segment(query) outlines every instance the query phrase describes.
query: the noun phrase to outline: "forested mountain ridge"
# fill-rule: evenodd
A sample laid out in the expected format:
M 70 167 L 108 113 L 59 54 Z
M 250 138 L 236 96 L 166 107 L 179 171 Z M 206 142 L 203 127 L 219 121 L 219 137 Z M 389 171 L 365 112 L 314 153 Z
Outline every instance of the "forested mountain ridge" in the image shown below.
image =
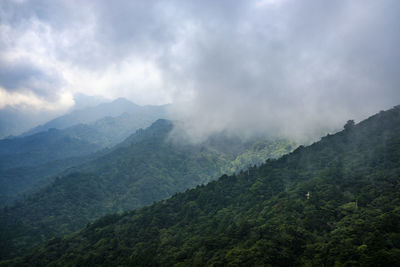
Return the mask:
M 253 158 L 248 162 L 231 163 L 235 158 L 230 154 L 223 154 L 204 145 L 173 142 L 168 138 L 174 124 L 167 120 L 160 119 L 144 130 L 139 130 L 119 145 L 95 159 L 77 167 L 73 167 L 60 176 L 50 185 L 42 189 L 35 194 L 16 204 L 6 208 L 0 212 L 0 236 L 2 240 L 0 248 L 0 255 L 4 258 L 27 250 L 33 246 L 55 236 L 59 236 L 82 228 L 88 223 L 106 214 L 125 211 L 141 207 L 166 198 L 174 194 L 207 182 L 218 177 L 229 170 L 245 166 L 249 163 L 255 163 Z M 269 150 L 257 150 L 264 154 L 264 158 L 289 152 L 294 148 L 294 144 L 286 140 L 275 140 L 269 141 L 263 140 Z M 247 150 L 247 145 L 243 145 L 244 152 L 250 153 L 252 146 Z
M 78 166 L 92 160 L 97 157 L 108 151 L 106 150 L 102 150 L 89 155 L 75 157 L 57 160 L 34 166 L 24 166 L 5 169 L 0 169 L 0 206 L 1 208 L 8 205 L 12 205 L 15 201 L 19 201 L 33 194 L 43 187 L 54 181 L 55 176 L 68 170 L 72 167 Z
M 54 239 L 30 254 L 3 264 L 19 266 L 38 265 L 64 266 L 68 265 L 81 266 L 240 266 L 396 266 L 400 261 L 400 106 L 379 113 L 356 125 L 351 122 L 347 123 L 344 130 L 334 135 L 329 135 L 309 147 L 301 147 L 277 160 L 269 160 L 261 166 L 232 176 L 222 176 L 219 180 L 176 195 L 169 199 L 141 209 L 119 215 L 109 215 L 89 225 L 81 231 L 67 237 Z
M 49 176 L 54 175 L 68 168 L 87 161 L 87 157 L 95 152 L 114 146 L 139 129 L 148 127 L 157 119 L 167 117 L 166 106 L 138 106 L 124 99 L 117 99 L 115 101 L 73 112 L 53 120 L 43 126 L 33 130 L 28 134 L 17 137 L 0 140 L 0 206 L 11 203 L 16 199 L 21 198 L 21 194 L 28 194 L 37 188 L 47 185 L 51 180 Z M 93 122 L 89 119 L 98 118 L 103 115 L 108 115 Z M 73 126 L 65 127 L 73 123 L 79 123 Z M 62 129 L 53 128 L 48 129 L 51 125 Z M 81 119 L 80 114 L 87 114 Z
M 152 122 L 167 115 L 157 111 L 152 114 L 131 114 L 125 113 L 117 117 L 105 117 L 90 124 L 78 124 L 61 130 L 53 128 L 27 136 L 22 136 L 14 138 L 0 140 L 0 168 L 4 169 L 25 166 L 33 166 L 64 158 L 75 157 L 89 154 L 105 147 L 110 147 L 122 141 L 138 129 L 150 126 Z M 160 106 L 160 110 L 164 109 Z
M 66 158 L 86 155 L 94 152 L 100 149 L 101 147 L 86 140 L 73 136 L 72 136 L 64 131 L 56 129 L 51 129 L 48 131 L 39 133 L 29 136 L 21 138 L 7 139 L 0 140 L 0 168 L 4 169 L 25 166 L 34 166 L 56 160 Z M 90 130 L 82 125 L 81 129 L 84 131 Z
M 54 175 L 67 168 L 85 162 L 85 158 L 98 151 L 103 148 L 99 144 L 95 144 L 72 135 L 68 134 L 63 130 L 52 129 L 48 131 L 21 138 L 8 139 L 0 140 L 0 206 L 11 203 L 25 194 L 49 183 L 52 179 L 48 176 Z M 92 132 L 82 125 L 81 129 L 87 133 Z

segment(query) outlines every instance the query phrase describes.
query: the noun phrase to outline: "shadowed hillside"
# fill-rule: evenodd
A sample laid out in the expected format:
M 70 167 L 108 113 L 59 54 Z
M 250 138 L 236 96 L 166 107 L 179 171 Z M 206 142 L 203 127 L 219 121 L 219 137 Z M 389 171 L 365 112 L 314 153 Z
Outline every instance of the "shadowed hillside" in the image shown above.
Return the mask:
M 219 180 L 176 195 L 169 199 L 145 208 L 120 215 L 109 215 L 95 222 L 76 234 L 62 238 L 54 239 L 41 248 L 22 258 L 16 260 L 12 263 L 24 265 L 30 264 L 63 266 L 68 265 L 99 265 L 170 266 L 174 265 L 191 266 L 217 265 L 254 266 L 394 266 L 400 262 L 400 154 L 400 107 L 378 114 L 354 126 L 350 121 L 343 132 L 328 136 L 308 147 L 301 147 L 277 160 L 270 160 L 262 166 L 231 176 L 222 176 Z
M 280 156 L 291 151 L 296 145 L 286 140 L 265 140 L 252 143 L 237 143 L 240 150 L 220 152 L 218 147 L 213 147 L 209 144 L 197 144 L 172 142 L 168 137 L 173 127 L 172 122 L 165 120 L 158 120 L 150 127 L 144 130 L 139 130 L 115 148 L 80 166 L 71 168 L 57 177 L 53 183 L 27 198 L 14 205 L 5 208 L 0 214 L 0 233 L 2 237 L 1 256 L 4 257 L 25 251 L 34 245 L 41 243 L 50 238 L 75 231 L 83 227 L 88 223 L 106 214 L 125 211 L 145 206 L 169 197 L 174 194 L 210 181 L 227 172 L 231 173 L 250 164 L 258 164 L 267 158 Z M 219 144 L 231 142 L 225 138 L 220 138 Z

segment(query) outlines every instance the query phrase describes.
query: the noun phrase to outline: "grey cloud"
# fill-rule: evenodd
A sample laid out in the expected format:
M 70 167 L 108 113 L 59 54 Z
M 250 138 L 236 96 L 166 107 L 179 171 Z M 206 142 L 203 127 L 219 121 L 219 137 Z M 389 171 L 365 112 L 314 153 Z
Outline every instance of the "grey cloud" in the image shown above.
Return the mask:
M 227 128 L 238 133 L 267 132 L 273 134 L 284 134 L 297 138 L 301 138 L 339 129 L 347 119 L 353 118 L 359 120 L 381 109 L 389 108 L 400 102 L 399 77 L 397 73 L 400 68 L 399 54 L 399 28 L 394 25 L 400 10 L 397 1 L 382 1 L 378 3 L 374 1 L 287 1 L 277 8 L 258 10 L 240 17 L 231 24 L 232 28 L 221 31 L 206 28 L 210 23 L 206 21 L 203 39 L 195 39 L 194 57 L 198 58 L 193 65 L 187 66 L 186 74 L 179 75 L 195 82 L 193 86 L 197 96 L 194 101 L 187 106 L 187 127 L 200 137 L 214 131 L 219 131 Z M 240 32 L 240 26 L 247 23 L 251 25 Z
M 1 62 L 0 65 L 0 85 L 4 88 L 8 90 L 16 90 L 25 85 L 28 79 L 34 78 L 43 78 L 44 73 L 35 68 L 31 65 L 23 63 L 12 64 Z
M 24 91 L 30 91 L 36 94 L 37 96 L 42 97 L 48 100 L 54 100 L 57 96 L 57 92 L 62 80 L 57 74 L 42 69 L 31 62 L 22 60 L 9 62 L 0 59 L 0 86 L 9 92 Z
M 400 12 L 400 2 L 395 0 L 371 1 L 355 1 L 283 0 L 276 4 L 256 6 L 260 1 L 104 1 L 29 1 L 22 4 L 8 4 L 2 6 L 3 14 L 8 13 L 1 22 L 20 27 L 27 26 L 32 19 L 37 19 L 49 26 L 57 33 L 73 28 L 92 26 L 91 31 L 66 45 L 58 44 L 54 49 L 55 57 L 74 66 L 101 72 L 111 64 L 118 64 L 131 56 L 154 63 L 159 67 L 165 86 L 175 94 L 175 106 L 185 124 L 188 131 L 200 138 L 216 131 L 226 130 L 245 135 L 266 133 L 291 135 L 298 138 L 340 128 L 349 119 L 359 120 L 382 109 L 386 109 L 400 102 L 399 78 L 400 60 L 400 29 L 397 25 Z M 2 82 L 10 88 L 20 79 L 8 75 Z M 190 102 L 180 102 L 180 96 L 188 91 L 192 92 L 194 97 Z M 21 70 L 25 75 L 47 80 L 47 75 Z
M 29 27 L 29 24 L 35 19 L 48 24 L 60 30 L 66 29 L 77 23 L 81 22 L 82 16 L 82 6 L 79 1 L 69 0 L 71 1 L 57 1 L 41 0 L 25 1 L 3 0 L 1 1 L 0 10 L 1 13 L 0 22 L 5 23 L 14 27 Z

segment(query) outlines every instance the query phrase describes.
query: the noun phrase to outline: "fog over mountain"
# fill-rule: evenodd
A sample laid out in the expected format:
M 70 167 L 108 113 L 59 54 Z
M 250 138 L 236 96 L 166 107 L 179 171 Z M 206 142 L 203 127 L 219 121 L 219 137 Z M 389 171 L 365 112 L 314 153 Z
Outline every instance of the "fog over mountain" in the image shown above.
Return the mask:
M 0 8 L 0 108 L 27 106 L 32 108 L 57 110 L 73 106 L 73 93 L 102 96 L 109 99 L 124 97 L 140 105 L 173 103 L 174 111 L 190 135 L 199 140 L 212 133 L 225 130 L 247 136 L 265 132 L 299 138 L 321 134 L 340 128 L 350 117 L 357 121 L 379 110 L 387 109 L 400 103 L 400 55 L 399 0 L 371 1 L 266 0 L 252 1 L 80 1 L 21 1 L 1 0 Z

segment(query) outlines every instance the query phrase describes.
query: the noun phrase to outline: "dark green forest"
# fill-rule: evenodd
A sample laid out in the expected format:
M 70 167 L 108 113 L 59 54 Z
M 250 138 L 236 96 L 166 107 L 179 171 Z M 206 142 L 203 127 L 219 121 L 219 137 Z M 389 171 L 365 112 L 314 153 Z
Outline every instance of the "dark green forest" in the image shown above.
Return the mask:
M 325 136 L 318 142 L 306 147 L 301 146 L 291 153 L 276 160 L 270 159 L 264 164 L 230 176 L 224 175 L 217 180 L 190 190 L 144 208 L 121 214 L 108 215 L 88 225 L 82 231 L 60 238 L 55 238 L 29 254 L 3 263 L 12 266 L 159 266 L 398 266 L 400 258 L 400 105 L 388 111 L 379 113 L 356 125 L 350 121 L 345 125 L 345 129 L 337 134 Z
M 54 182 L 13 205 L 6 206 L 0 213 L 0 257 L 6 258 L 21 254 L 38 244 L 42 243 L 51 238 L 61 236 L 80 229 L 96 219 L 110 213 L 120 213 L 145 206 L 201 184 L 205 184 L 225 173 L 230 173 L 246 167 L 250 164 L 257 164 L 270 157 L 277 157 L 287 153 L 295 148 L 294 143 L 286 140 L 259 140 L 255 142 L 242 143 L 238 140 L 231 140 L 221 136 L 212 141 L 201 144 L 179 143 L 169 141 L 168 137 L 173 127 L 173 123 L 166 120 L 158 120 L 150 127 L 144 130 L 140 130 L 113 149 L 82 165 L 72 168 L 57 176 Z M 232 141 L 236 143 L 235 147 L 231 146 Z

